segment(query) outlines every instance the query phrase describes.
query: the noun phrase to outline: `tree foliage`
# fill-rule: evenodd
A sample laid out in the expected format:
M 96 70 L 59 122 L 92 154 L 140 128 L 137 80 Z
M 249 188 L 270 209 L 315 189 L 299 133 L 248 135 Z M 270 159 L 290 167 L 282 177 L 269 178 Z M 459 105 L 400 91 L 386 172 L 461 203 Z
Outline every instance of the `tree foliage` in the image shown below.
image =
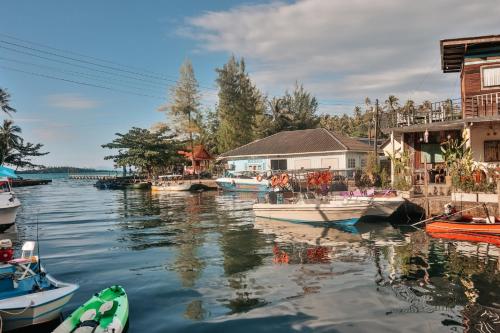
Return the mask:
M 228 62 L 221 68 L 215 69 L 218 75 L 216 82 L 219 87 L 217 113 L 219 124 L 217 135 L 218 147 L 219 151 L 226 151 L 248 143 L 257 138 L 254 130 L 256 129 L 256 120 L 264 111 L 264 99 L 259 91 L 252 82 L 245 68 L 245 63 L 243 59 L 238 61 L 234 56 L 231 56 Z
M 146 173 L 149 177 L 163 171 L 168 170 L 176 164 L 183 162 L 183 157 L 177 153 L 183 147 L 184 143 L 175 139 L 176 135 L 171 133 L 170 129 L 166 126 L 153 130 L 134 127 L 124 134 L 116 133 L 117 138 L 110 142 L 101 146 L 105 148 L 117 150 L 117 154 L 106 156 L 104 160 L 113 160 L 117 167 L 133 166 L 141 172 Z
M 5 113 L 9 115 L 12 113 L 16 112 L 16 110 L 12 107 L 10 105 L 10 94 L 5 90 L 1 88 L 0 89 L 0 109 Z
M 14 166 L 17 168 L 32 168 L 41 166 L 32 162 L 32 158 L 42 156 L 48 154 L 48 152 L 41 152 L 43 145 L 39 143 L 35 144 L 25 141 L 21 136 L 22 131 L 20 127 L 14 124 L 12 120 L 8 119 L 5 119 L 1 128 L 0 129 L 0 165 L 9 164 Z

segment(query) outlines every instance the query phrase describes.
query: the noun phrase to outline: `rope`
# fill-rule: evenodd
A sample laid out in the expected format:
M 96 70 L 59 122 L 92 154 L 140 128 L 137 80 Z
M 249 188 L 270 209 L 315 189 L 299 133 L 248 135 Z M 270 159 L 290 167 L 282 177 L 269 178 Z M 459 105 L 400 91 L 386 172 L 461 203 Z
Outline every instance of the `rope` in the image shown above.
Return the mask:
M 0 314 L 1 313 L 3 313 L 8 314 L 13 316 L 22 314 L 30 308 L 34 304 L 33 300 L 30 300 L 30 302 L 22 311 L 18 312 L 11 312 L 4 310 L 0 310 Z M 1 314 L 0 315 L 0 333 L 4 332 L 3 331 L 3 319 L 1 315 Z
M 463 210 L 452 213 L 448 215 L 441 215 L 432 217 L 415 223 L 410 226 L 415 226 L 420 224 L 425 223 L 429 221 L 434 220 L 438 218 L 445 217 L 449 217 L 466 211 L 474 209 L 478 207 L 482 207 L 483 205 L 484 204 L 480 204 Z

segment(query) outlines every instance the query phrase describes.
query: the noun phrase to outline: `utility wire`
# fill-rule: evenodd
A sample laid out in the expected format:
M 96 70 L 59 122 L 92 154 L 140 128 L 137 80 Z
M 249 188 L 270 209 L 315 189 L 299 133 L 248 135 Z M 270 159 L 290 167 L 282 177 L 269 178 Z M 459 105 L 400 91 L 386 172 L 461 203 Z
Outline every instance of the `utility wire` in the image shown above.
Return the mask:
M 146 94 L 139 93 L 131 91 L 124 90 L 112 88 L 107 86 L 99 85 L 91 83 L 77 81 L 58 77 L 50 75 L 22 70 L 5 66 L 0 65 L 0 67 L 7 70 L 14 71 L 35 76 L 68 82 L 81 85 L 89 86 L 91 87 L 104 89 L 117 92 L 136 95 L 138 96 L 149 97 L 157 99 L 164 99 L 163 97 Z
M 166 81 L 176 83 L 179 81 L 160 76 L 134 71 L 113 66 L 105 65 L 95 62 L 68 56 L 49 51 L 44 50 L 37 48 L 23 45 L 15 43 L 0 39 L 0 43 L 2 43 L 19 48 L 28 49 L 28 50 L 37 52 L 77 62 L 79 62 L 95 66 L 120 72 L 136 75 L 151 79 Z M 199 85 L 201 87 L 212 90 L 217 90 L 212 87 L 206 87 Z

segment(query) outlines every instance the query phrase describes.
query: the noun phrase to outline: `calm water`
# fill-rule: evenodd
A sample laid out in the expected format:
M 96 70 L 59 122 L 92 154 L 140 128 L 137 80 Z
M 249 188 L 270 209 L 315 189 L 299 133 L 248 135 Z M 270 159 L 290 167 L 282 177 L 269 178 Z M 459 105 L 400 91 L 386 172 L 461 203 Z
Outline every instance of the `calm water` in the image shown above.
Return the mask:
M 492 245 L 429 239 L 423 232 L 396 229 L 385 223 L 359 225 L 356 229 L 346 231 L 275 222 L 255 219 L 251 210 L 252 196 L 223 195 L 213 192 L 201 193 L 155 194 L 141 190 L 113 191 L 97 190 L 88 182 L 70 181 L 59 177 L 49 186 L 20 188 L 16 190 L 24 205 L 17 224 L 17 233 L 9 236 L 18 239 L 17 244 L 35 237 L 38 219 L 42 261 L 49 272 L 62 281 L 79 283 L 80 288 L 63 313 L 68 314 L 97 291 L 113 284 L 121 284 L 127 289 L 130 302 L 129 332 L 383 332 L 450 332 L 463 331 L 466 324 L 471 332 L 500 332 L 500 249 Z

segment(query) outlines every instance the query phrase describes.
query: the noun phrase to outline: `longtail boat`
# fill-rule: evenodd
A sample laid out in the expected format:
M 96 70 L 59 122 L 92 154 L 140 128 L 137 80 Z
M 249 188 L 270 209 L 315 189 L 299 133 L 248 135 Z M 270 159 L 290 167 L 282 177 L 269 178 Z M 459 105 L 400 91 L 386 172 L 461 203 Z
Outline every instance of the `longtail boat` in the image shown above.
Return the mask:
M 487 243 L 495 245 L 500 247 L 500 236 L 496 235 L 490 235 L 473 233 L 453 232 L 428 232 L 428 235 L 434 238 L 446 239 L 448 240 L 465 241 L 475 243 Z
M 500 235 L 500 221 L 497 217 L 481 218 L 473 218 L 469 216 L 463 216 L 456 220 L 438 219 L 426 224 L 426 231 L 429 233 L 448 233 L 453 232 L 470 233 L 484 235 Z

